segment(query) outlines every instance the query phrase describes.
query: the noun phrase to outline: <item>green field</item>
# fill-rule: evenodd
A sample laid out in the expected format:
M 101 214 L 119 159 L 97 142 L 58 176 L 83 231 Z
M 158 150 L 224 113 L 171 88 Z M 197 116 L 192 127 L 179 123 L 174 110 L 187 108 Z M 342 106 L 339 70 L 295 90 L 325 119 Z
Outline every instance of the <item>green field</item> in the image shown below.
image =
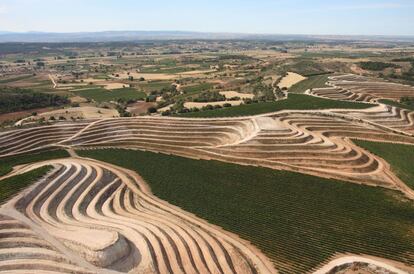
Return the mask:
M 12 78 L 2 79 L 0 79 L 0 84 L 5 84 L 9 83 L 23 80 L 28 79 L 33 77 L 32 73 L 31 75 L 25 75 Z
M 367 254 L 399 261 L 414 265 L 414 204 L 398 193 L 390 190 L 332 180 L 285 171 L 279 171 L 263 168 L 242 166 L 215 161 L 196 160 L 156 153 L 116 149 L 102 150 L 78 151 L 81 156 L 98 159 L 136 171 L 147 181 L 155 195 L 237 235 L 249 241 L 262 250 L 282 273 L 305 273 L 337 253 Z
M 37 153 L 21 155 L 13 156 L 0 159 L 0 177 L 12 171 L 13 166 L 43 161 L 62 158 L 69 157 L 69 153 L 64 150 L 54 150 L 52 151 L 46 151 Z
M 198 93 L 204 91 L 206 91 L 212 88 L 213 88 L 214 84 L 210 83 L 201 83 L 201 84 L 189 86 L 183 87 L 183 89 L 182 89 L 185 94 L 193 94 Z
M 94 79 L 99 79 L 104 80 L 110 78 L 109 76 L 105 74 L 100 74 L 102 75 L 96 75 L 95 74 Z
M 301 94 L 289 94 L 289 99 L 279 101 L 247 104 L 243 105 L 226 108 L 211 110 L 178 114 L 178 116 L 189 117 L 230 117 L 252 115 L 260 114 L 284 110 L 301 110 L 308 109 L 306 110 L 323 109 L 336 108 L 359 109 L 369 108 L 375 106 L 371 104 L 352 102 L 338 101 L 310 96 Z
M 307 76 L 317 75 L 325 73 L 329 73 L 328 72 L 322 64 L 318 62 L 311 59 L 305 58 L 297 58 L 291 61 L 293 61 L 294 62 L 284 65 L 283 65 L 278 69 L 282 69 L 283 72 L 294 72 L 306 77 Z
M 324 74 L 326 75 L 321 75 L 311 76 L 304 80 L 292 86 L 289 90 L 289 92 L 298 93 L 303 93 L 308 89 L 315 88 L 319 88 L 328 87 L 324 84 L 328 81 L 329 74 Z
M 102 88 L 92 88 L 74 92 L 78 95 L 85 98 L 91 99 L 97 102 L 102 102 L 117 101 L 118 99 L 131 100 L 136 100 L 145 98 L 146 94 L 133 88 L 124 88 L 109 90 Z
M 43 176 L 49 171 L 51 170 L 52 166 L 43 166 L 43 167 L 15 176 L 5 179 L 0 181 L 0 203 L 4 203 L 8 199 L 12 197 L 20 191 L 28 186 Z
M 414 160 L 414 146 L 412 145 L 395 144 L 387 143 L 373 142 L 358 140 L 353 140 L 357 145 L 386 160 L 390 164 L 393 171 L 397 176 L 411 188 L 414 189 L 414 170 L 413 166 Z
M 147 92 L 155 91 L 159 91 L 163 89 L 163 88 L 167 88 L 171 87 L 171 82 L 165 81 L 151 81 L 153 82 L 139 83 L 138 86 L 139 88 Z
M 380 100 L 379 101 L 379 102 L 385 104 L 396 107 L 404 109 L 413 110 L 414 110 L 414 105 L 408 105 L 397 102 L 392 100 L 386 99 L 382 99 Z

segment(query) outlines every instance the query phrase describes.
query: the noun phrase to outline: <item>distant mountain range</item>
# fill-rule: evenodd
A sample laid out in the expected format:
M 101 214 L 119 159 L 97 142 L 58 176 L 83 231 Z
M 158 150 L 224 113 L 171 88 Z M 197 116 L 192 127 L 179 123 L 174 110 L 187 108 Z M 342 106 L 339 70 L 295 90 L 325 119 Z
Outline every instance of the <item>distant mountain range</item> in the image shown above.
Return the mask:
M 414 42 L 414 36 L 350 36 L 328 35 L 281 35 L 259 34 L 225 33 L 211 33 L 201 32 L 179 31 L 115 31 L 93 32 L 56 33 L 42 32 L 14 32 L 0 31 L 0 43 L 9 42 L 45 42 L 43 43 L 54 42 L 116 42 L 137 41 L 160 40 L 178 40 L 201 39 L 215 39 L 220 40 L 224 39 L 259 40 L 284 41 L 300 40 L 304 41 L 311 40 L 329 40 L 333 41 L 358 40 L 396 42 Z

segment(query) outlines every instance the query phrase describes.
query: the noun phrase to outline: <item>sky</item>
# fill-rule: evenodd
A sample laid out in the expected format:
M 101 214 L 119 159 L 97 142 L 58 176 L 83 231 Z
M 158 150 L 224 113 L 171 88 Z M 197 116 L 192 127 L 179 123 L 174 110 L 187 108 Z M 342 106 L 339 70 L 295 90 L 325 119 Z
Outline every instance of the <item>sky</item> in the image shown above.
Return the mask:
M 122 30 L 179 30 L 186 31 L 247 33 L 270 34 L 322 34 L 345 35 L 414 35 L 414 0 L 267 0 L 144 0 L 0 0 L 0 31 L 13 31 L 76 32 Z

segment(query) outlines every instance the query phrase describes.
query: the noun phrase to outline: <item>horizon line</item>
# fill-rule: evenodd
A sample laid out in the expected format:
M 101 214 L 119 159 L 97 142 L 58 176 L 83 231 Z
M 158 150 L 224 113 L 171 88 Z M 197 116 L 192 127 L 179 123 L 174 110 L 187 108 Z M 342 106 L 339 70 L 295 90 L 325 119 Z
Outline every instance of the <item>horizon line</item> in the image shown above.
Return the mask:
M 36 30 L 24 31 L 15 31 L 1 30 L 0 28 L 0 35 L 15 34 L 72 34 L 103 33 L 114 32 L 112 33 L 121 32 L 172 32 L 170 33 L 177 32 L 186 33 L 209 34 L 235 35 L 258 35 L 269 36 L 273 35 L 284 36 L 333 36 L 350 37 L 354 36 L 367 37 L 414 37 L 414 34 L 394 34 L 396 35 L 388 34 L 326 34 L 304 33 L 277 33 L 243 32 L 225 32 L 207 31 L 185 30 L 108 30 L 86 31 L 65 31 L 61 32 L 49 31 L 40 31 Z

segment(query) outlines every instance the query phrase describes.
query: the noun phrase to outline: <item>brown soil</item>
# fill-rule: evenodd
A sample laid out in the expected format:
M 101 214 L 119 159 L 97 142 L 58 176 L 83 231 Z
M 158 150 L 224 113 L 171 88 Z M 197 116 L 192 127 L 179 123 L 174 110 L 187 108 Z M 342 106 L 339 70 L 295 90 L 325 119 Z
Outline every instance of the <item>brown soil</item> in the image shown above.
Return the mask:
M 135 115 L 143 114 L 147 113 L 148 109 L 151 107 L 155 106 L 155 103 L 149 102 L 138 102 L 128 105 L 127 111 Z
M 33 112 L 37 112 L 39 114 L 47 112 L 53 110 L 53 108 L 39 108 L 35 109 L 27 110 L 15 112 L 10 113 L 0 114 L 0 122 L 11 121 L 16 121 L 32 115 Z

